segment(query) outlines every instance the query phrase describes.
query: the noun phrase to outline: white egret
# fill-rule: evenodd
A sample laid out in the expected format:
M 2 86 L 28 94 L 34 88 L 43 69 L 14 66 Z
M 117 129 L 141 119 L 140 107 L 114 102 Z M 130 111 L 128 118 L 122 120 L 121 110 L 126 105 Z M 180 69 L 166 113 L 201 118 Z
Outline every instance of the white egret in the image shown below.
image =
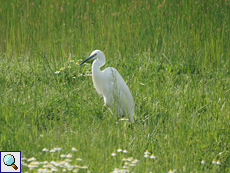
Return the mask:
M 129 116 L 130 121 L 134 123 L 134 117 L 133 119 L 134 111 L 134 103 L 132 95 L 128 87 L 123 79 L 119 73 L 115 68 L 111 67 L 106 68 L 102 72 L 100 69 L 105 63 L 106 58 L 103 52 L 99 50 L 94 50 L 88 58 L 83 61 L 80 65 L 84 64 L 86 62 L 91 59 L 95 59 L 92 65 L 92 77 L 94 85 L 95 88 L 99 95 L 103 95 L 104 101 L 104 105 L 108 106 L 108 107 L 113 109 L 119 118 L 119 115 L 124 116 Z

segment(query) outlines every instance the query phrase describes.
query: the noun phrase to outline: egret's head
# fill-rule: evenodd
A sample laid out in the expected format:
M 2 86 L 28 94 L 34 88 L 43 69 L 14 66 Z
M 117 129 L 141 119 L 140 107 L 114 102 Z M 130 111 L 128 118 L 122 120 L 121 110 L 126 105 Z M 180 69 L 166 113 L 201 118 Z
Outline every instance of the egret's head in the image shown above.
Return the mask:
M 98 59 L 96 58 L 101 59 L 103 59 L 101 58 L 105 59 L 105 56 L 103 52 L 99 50 L 94 50 L 88 58 L 83 61 L 80 65 L 81 65 L 88 61 L 92 59 Z

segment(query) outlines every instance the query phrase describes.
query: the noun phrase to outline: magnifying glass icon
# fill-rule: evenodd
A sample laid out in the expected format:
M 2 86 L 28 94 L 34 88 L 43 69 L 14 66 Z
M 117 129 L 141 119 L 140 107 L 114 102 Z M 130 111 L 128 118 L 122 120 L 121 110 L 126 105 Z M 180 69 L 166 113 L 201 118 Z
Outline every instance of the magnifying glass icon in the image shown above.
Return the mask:
M 15 164 L 15 159 L 13 155 L 9 154 L 8 154 L 4 156 L 3 160 L 4 164 L 8 166 L 12 166 L 16 171 L 18 168 Z

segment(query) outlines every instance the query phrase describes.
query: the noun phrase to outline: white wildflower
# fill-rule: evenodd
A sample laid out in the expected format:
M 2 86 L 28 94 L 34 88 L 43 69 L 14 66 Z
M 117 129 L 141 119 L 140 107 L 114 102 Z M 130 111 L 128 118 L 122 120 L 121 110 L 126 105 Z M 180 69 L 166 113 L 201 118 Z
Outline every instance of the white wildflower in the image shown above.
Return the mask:
M 215 159 L 213 159 L 212 164 L 216 164 L 217 163 Z
M 43 148 L 42 151 L 46 151 L 46 152 L 50 150 L 46 148 Z
M 111 156 L 116 156 L 116 153 L 112 153 Z
M 78 150 L 74 147 L 72 147 L 72 151 L 76 151 Z M 74 76 L 74 78 L 75 78 L 75 77 Z
M 123 149 L 119 148 L 118 147 L 117 152 L 122 152 L 122 150 Z
M 205 164 L 205 162 L 202 158 L 201 164 Z
M 152 159 L 156 159 L 156 157 L 153 153 L 150 157 Z
M 129 152 L 125 149 L 124 151 L 123 149 L 123 153 L 127 153 Z

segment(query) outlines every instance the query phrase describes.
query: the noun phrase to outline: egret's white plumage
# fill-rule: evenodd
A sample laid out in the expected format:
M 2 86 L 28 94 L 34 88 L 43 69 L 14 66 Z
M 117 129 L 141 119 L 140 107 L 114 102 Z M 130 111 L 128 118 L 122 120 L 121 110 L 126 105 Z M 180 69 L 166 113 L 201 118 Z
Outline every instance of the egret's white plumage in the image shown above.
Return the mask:
M 80 64 L 81 65 L 87 61 L 91 59 L 95 59 L 92 65 L 92 75 L 94 86 L 97 91 L 99 94 L 103 95 L 105 105 L 115 110 L 117 116 L 125 116 L 128 114 L 129 118 L 131 122 L 134 122 L 133 116 L 134 112 L 134 104 L 132 95 L 128 87 L 123 79 L 119 73 L 115 68 L 111 67 L 106 68 L 102 72 L 100 69 L 105 63 L 106 58 L 103 52 L 99 50 L 94 50 L 89 57 Z

